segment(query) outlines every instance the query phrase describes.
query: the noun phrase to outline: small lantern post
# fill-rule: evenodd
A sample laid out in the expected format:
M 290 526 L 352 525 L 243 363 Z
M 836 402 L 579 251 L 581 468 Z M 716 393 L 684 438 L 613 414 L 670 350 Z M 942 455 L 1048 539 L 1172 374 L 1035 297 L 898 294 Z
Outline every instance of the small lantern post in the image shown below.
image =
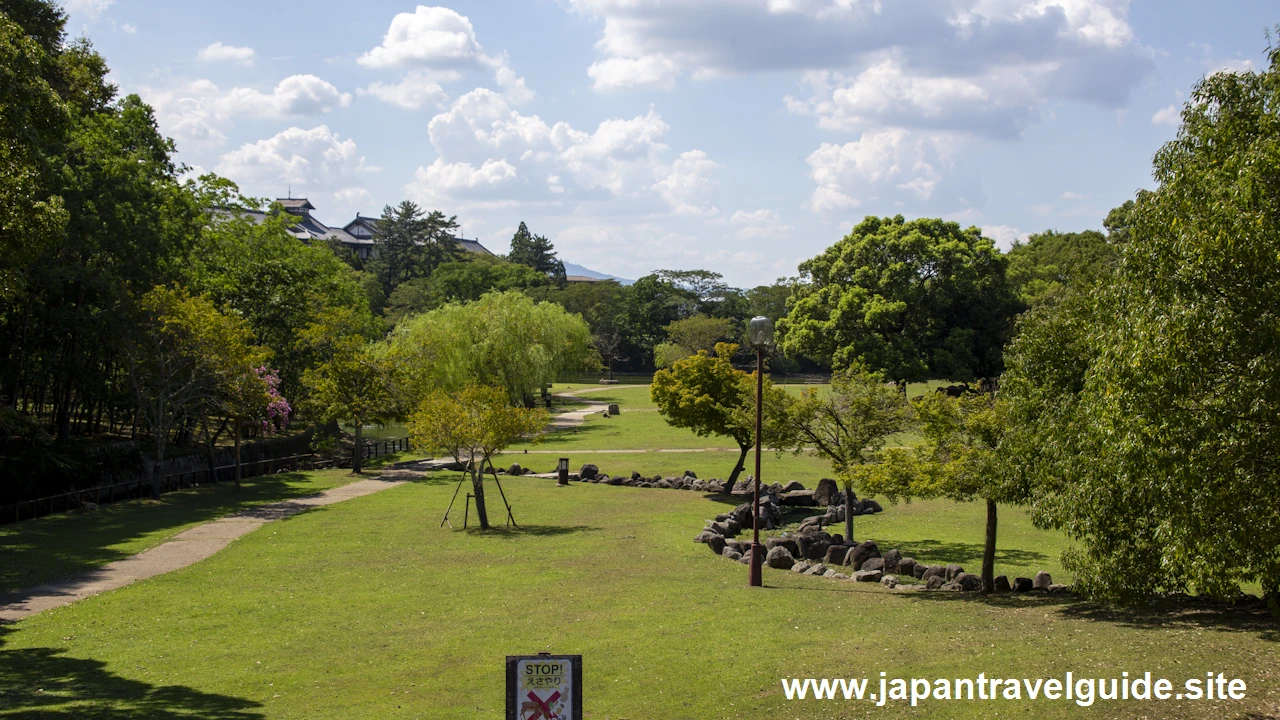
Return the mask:
M 568 486 L 569 476 L 569 458 L 560 458 L 557 469 L 558 475 L 557 487 L 561 487 Z

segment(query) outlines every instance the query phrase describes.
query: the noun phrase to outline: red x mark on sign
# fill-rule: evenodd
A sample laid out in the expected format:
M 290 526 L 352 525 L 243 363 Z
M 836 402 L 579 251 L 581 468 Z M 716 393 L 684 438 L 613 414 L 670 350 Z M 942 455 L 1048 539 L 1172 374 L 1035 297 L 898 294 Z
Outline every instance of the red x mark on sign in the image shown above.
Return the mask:
M 539 720 L 539 718 L 544 717 L 548 720 L 554 720 L 556 716 L 550 710 L 549 705 L 555 703 L 560 697 L 559 691 L 554 692 L 545 702 L 538 697 L 536 693 L 529 691 L 528 696 L 532 701 L 538 705 L 539 710 L 531 717 L 527 720 Z

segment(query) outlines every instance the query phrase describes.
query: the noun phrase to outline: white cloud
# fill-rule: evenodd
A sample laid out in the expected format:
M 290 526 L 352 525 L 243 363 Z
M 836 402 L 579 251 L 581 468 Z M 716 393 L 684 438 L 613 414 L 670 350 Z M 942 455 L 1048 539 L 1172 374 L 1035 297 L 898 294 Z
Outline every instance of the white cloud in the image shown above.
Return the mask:
M 1151 120 L 1152 124 L 1157 125 L 1164 125 L 1176 127 L 1180 124 L 1181 118 L 1181 109 L 1176 103 L 1168 106 L 1157 111 L 1152 115 Z
M 66 11 L 74 20 L 92 23 L 99 19 L 110 6 L 114 4 L 114 0 L 64 0 L 63 6 Z
M 740 210 L 734 213 L 729 221 L 732 226 L 738 227 L 736 234 L 738 238 L 746 240 L 755 239 L 771 239 L 776 240 L 791 233 L 794 229 L 792 226 L 785 224 L 780 216 L 776 211 L 769 209 L 760 209 L 751 212 Z
M 687 215 L 715 215 L 720 212 L 713 201 L 718 183 L 709 176 L 719 166 L 700 150 L 692 150 L 681 154 L 673 164 L 670 173 L 664 178 L 654 185 L 655 190 L 667 201 L 676 214 Z
M 255 57 L 255 52 L 252 48 L 226 45 L 219 41 L 211 44 L 201 49 L 198 54 L 198 58 L 202 61 L 211 62 L 222 62 L 227 61 L 234 62 L 244 65 L 251 65 Z
M 1220 72 L 1244 73 L 1256 70 L 1256 66 L 1252 59 L 1238 58 L 1222 58 L 1215 55 L 1212 46 L 1207 43 L 1198 43 L 1192 42 L 1191 46 L 1200 50 L 1201 54 L 1200 61 L 1206 69 L 1206 74 L 1210 75 Z
M 864 132 L 860 139 L 842 145 L 825 143 L 807 158 L 811 176 L 817 185 L 806 205 L 815 212 L 835 211 L 856 208 L 871 200 L 886 210 L 907 205 L 919 211 L 955 212 L 980 203 L 982 199 L 976 173 L 958 162 L 958 151 L 965 145 L 962 137 L 944 133 L 924 133 L 894 128 Z
M 429 104 L 439 104 L 445 101 L 446 95 L 440 84 L 426 73 L 412 72 L 403 77 L 399 83 L 389 85 L 377 81 L 366 88 L 359 89 L 358 94 L 372 96 L 384 102 L 408 109 L 415 110 Z
M 225 92 L 209 80 L 197 80 L 169 89 L 140 88 L 140 93 L 155 109 L 161 131 L 177 140 L 181 149 L 217 147 L 226 141 L 225 130 L 236 117 L 285 118 L 323 115 L 334 109 L 349 106 L 352 100 L 351 94 L 341 92 L 333 85 L 313 75 L 296 75 L 284 79 L 267 93 L 251 88 L 234 88 Z
M 1006 225 L 985 225 L 981 227 L 983 235 L 993 240 L 998 248 L 1006 252 L 1012 247 L 1015 242 L 1025 242 L 1030 235 L 1017 228 Z
M 476 207 L 508 206 L 514 204 L 572 207 L 580 203 L 626 198 L 628 212 L 657 213 L 673 206 L 692 212 L 713 212 L 707 191 L 714 186 L 704 176 L 715 164 L 700 153 L 683 156 L 668 165 L 664 158 L 668 147 L 662 141 L 669 127 L 655 111 L 629 119 L 611 119 L 601 122 L 594 131 L 583 131 L 563 122 L 549 125 L 539 116 L 521 114 L 503 94 L 480 87 L 458 98 L 428 123 L 428 136 L 439 157 L 429 165 L 420 167 L 406 192 L 425 203 L 454 202 Z
M 127 34 L 132 35 L 136 35 L 137 31 L 137 27 L 128 23 L 124 23 L 119 26 L 119 29 Z
M 639 58 L 611 58 L 591 64 L 587 74 L 593 79 L 593 88 L 598 91 L 607 91 L 643 87 L 672 88 L 681 71 L 673 60 L 663 55 L 650 55 Z
M 360 192 L 359 177 L 377 169 L 366 165 L 353 139 L 342 140 L 326 126 L 322 125 L 308 130 L 293 126 L 270 138 L 247 144 L 222 156 L 215 168 L 216 172 L 249 188 L 252 193 L 278 196 L 282 186 L 291 185 L 295 194 L 324 193 L 347 206 L 368 196 Z
M 517 76 L 515 72 L 505 63 L 498 67 L 495 73 L 495 82 L 503 89 L 503 94 L 512 105 L 523 105 L 534 99 L 536 93 L 527 87 L 525 79 Z
M 497 64 L 494 59 L 486 56 L 475 35 L 474 29 L 468 18 L 448 8 L 420 6 L 412 13 L 399 13 L 393 18 L 381 44 L 360 56 L 356 62 L 368 68 L 419 67 L 437 69 L 471 69 Z
M 1060 199 L 1069 201 L 1074 200 L 1081 200 L 1086 199 L 1090 196 L 1069 191 L 1065 191 L 1061 194 Z

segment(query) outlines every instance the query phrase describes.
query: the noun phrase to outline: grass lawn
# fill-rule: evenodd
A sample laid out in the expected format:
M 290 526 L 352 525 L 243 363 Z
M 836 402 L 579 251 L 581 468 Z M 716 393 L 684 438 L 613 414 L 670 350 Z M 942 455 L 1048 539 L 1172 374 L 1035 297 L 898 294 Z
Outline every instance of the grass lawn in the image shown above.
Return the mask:
M 285 473 L 245 479 L 238 493 L 229 482 L 165 493 L 157 500 L 141 499 L 104 505 L 94 512 L 61 514 L 0 526 L 0 592 L 19 589 L 87 570 L 130 556 L 154 546 L 192 526 L 256 505 L 309 495 L 356 480 L 347 470 L 329 470 L 307 473 Z
M 201 563 L 0 628 L 0 716 L 71 718 L 500 718 L 503 710 L 503 656 L 545 651 L 584 654 L 585 716 L 603 719 L 971 718 L 1035 716 L 1049 718 L 1263 718 L 1280 709 L 1280 624 L 1254 616 L 1213 612 L 1114 614 L 1059 596 L 981 598 L 970 594 L 905 592 L 766 569 L 764 590 L 746 588 L 746 567 L 712 555 L 690 538 L 723 504 L 699 493 L 577 484 L 565 489 L 531 477 L 503 481 L 522 528 L 480 532 L 436 527 L 456 480 L 445 474 L 266 525 Z M 779 678 L 814 677 L 905 677 L 1051 677 L 1150 672 L 1180 681 L 1212 670 L 1247 680 L 1250 697 L 1235 702 L 1106 702 L 1086 710 L 1066 701 L 926 702 L 914 709 L 901 702 L 786 701 Z M 963 562 L 976 555 L 982 533 L 980 506 L 936 502 L 900 507 L 859 523 L 859 535 L 897 543 L 919 557 L 936 550 Z M 1004 513 L 1001 571 L 1054 570 L 1061 539 L 1029 527 L 1023 514 Z

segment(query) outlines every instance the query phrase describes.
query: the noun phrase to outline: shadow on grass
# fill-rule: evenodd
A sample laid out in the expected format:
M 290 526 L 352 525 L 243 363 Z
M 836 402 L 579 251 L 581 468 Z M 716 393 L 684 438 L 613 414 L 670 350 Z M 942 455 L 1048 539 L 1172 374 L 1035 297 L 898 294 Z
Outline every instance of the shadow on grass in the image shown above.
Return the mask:
M 486 530 L 475 527 L 469 527 L 465 529 L 456 528 L 469 535 L 492 538 L 513 539 L 524 537 L 554 537 L 589 531 L 601 530 L 601 528 L 583 525 L 567 526 L 533 525 L 524 525 L 519 527 L 503 526 L 494 526 Z
M 1280 620 L 1273 617 L 1262 607 L 1235 607 L 1191 601 L 1128 609 L 1106 606 L 1084 600 L 1068 594 L 1022 594 L 1002 593 L 990 595 L 975 593 L 947 591 L 919 591 L 894 595 L 902 599 L 919 602 L 975 604 L 993 608 L 1015 609 L 1028 607 L 1055 608 L 1064 618 L 1120 625 L 1131 629 L 1167 631 L 1182 629 L 1207 629 L 1228 632 L 1250 633 L 1265 641 L 1280 642 Z
M 104 505 L 93 512 L 58 514 L 0 527 L 0 554 L 6 558 L 0 565 L 0 592 L 18 589 L 92 569 L 128 556 L 131 552 L 112 548 L 145 535 L 189 524 L 205 522 L 263 503 L 290 500 L 314 495 L 318 488 L 297 484 L 306 478 L 303 473 L 281 473 L 245 479 L 239 492 L 229 483 L 210 484 L 162 495 L 159 500 L 139 499 Z
M 188 717 L 210 720 L 251 720 L 264 717 L 260 703 L 247 699 L 209 693 L 178 685 L 159 686 L 119 676 L 107 670 L 104 662 L 90 659 L 66 657 L 62 648 L 3 649 L 4 637 L 11 629 L 0 627 L 0 714 L 17 718 L 95 718 L 101 720 L 130 720 L 138 718 L 162 719 Z

